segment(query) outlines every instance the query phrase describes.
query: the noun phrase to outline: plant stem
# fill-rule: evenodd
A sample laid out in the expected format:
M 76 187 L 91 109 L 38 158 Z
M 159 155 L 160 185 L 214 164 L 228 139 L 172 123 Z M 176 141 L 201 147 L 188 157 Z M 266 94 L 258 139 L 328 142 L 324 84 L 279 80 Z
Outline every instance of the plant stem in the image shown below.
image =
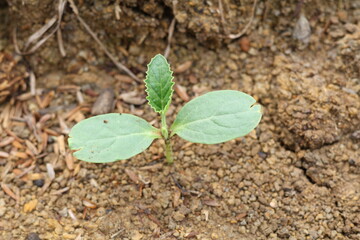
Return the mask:
M 161 131 L 163 138 L 165 142 L 165 156 L 167 160 L 168 163 L 171 164 L 173 163 L 173 157 L 172 146 L 170 141 L 168 129 L 166 121 L 166 117 L 165 113 L 162 113 L 161 116 Z
M 172 146 L 170 140 L 171 139 L 166 139 L 165 142 L 165 155 L 168 163 L 171 164 L 173 163 L 173 157 Z
M 169 138 L 168 132 L 168 129 L 166 121 L 166 117 L 165 113 L 162 113 L 161 116 L 161 132 L 165 141 L 167 139 Z

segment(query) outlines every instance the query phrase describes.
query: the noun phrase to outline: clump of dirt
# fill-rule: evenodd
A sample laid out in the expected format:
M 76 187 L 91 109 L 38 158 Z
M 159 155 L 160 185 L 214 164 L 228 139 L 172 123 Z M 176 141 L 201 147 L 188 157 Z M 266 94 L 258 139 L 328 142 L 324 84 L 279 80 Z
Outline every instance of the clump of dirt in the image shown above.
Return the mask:
M 314 149 L 339 141 L 342 136 L 356 130 L 360 123 L 360 99 L 357 93 L 360 90 L 358 81 L 354 79 L 348 80 L 344 75 L 334 68 L 334 62 L 319 60 L 319 53 L 314 60 L 304 57 L 279 55 L 274 58 L 274 68 L 272 72 L 272 81 L 270 90 L 273 96 L 271 104 L 274 104 L 273 108 L 277 113 L 274 119 L 281 132 L 280 137 L 284 144 L 293 149 L 309 148 Z

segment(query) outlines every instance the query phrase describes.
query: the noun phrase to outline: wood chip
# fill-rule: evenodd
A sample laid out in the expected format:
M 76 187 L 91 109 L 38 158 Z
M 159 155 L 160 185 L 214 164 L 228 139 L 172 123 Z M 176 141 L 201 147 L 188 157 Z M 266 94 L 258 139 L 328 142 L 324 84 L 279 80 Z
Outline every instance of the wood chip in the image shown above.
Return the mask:
M 209 211 L 207 210 L 202 210 L 202 212 L 205 216 L 205 221 L 208 221 L 209 219 Z
M 82 106 L 80 105 L 77 106 L 73 108 L 69 111 L 65 113 L 62 117 L 66 120 L 67 120 L 73 115 L 80 110 Z
M 39 193 L 39 195 L 42 195 L 44 192 L 45 194 L 45 192 L 49 187 L 50 186 L 52 181 L 50 179 L 46 178 L 45 181 L 45 183 L 41 189 Z
M 58 115 L 58 119 L 61 130 L 61 133 L 66 134 L 66 135 L 70 133 L 70 129 L 67 125 L 65 121 L 62 117 L 63 116 Z
M 60 91 L 76 91 L 80 89 L 80 87 L 76 85 L 72 85 L 68 84 L 70 85 L 62 85 L 56 88 L 58 89 L 55 90 Z
M 183 101 L 187 102 L 191 99 L 190 98 L 187 93 L 186 90 L 186 88 L 178 84 L 175 84 L 174 87 L 174 89 L 177 94 Z
M 125 172 L 129 177 L 135 184 L 139 184 L 140 182 L 141 181 L 136 173 L 129 169 L 125 169 Z
M 90 179 L 90 184 L 96 188 L 98 188 L 99 190 L 99 185 L 95 179 L 93 178 Z
M 181 149 L 185 149 L 191 146 L 192 145 L 194 144 L 192 142 L 188 142 L 184 144 L 181 148 Z
M 174 73 L 182 73 L 188 70 L 192 65 L 192 61 L 187 61 L 183 63 L 178 66 L 174 71 Z
M 20 200 L 18 195 L 17 195 L 11 190 L 7 184 L 3 183 L 1 183 L 1 187 L 5 193 L 15 200 L 18 201 Z
M 30 166 L 33 162 L 33 160 L 31 159 L 29 159 L 19 165 L 19 168 L 25 168 Z
M 6 138 L 1 141 L 0 142 L 0 147 L 3 147 L 8 145 L 12 143 L 13 142 L 15 138 L 13 137 L 8 137 Z
M 120 97 L 123 101 L 129 104 L 137 105 L 141 105 L 145 103 L 146 101 L 147 100 L 143 97 L 138 96 L 138 92 L 136 91 L 131 91 L 133 92 L 129 92 L 121 94 Z
M 133 79 L 130 77 L 126 75 L 125 75 L 118 74 L 113 77 L 118 81 L 131 84 L 133 83 Z
M 77 219 L 75 215 L 71 209 L 68 209 L 68 213 L 71 219 L 74 219 L 72 220 L 77 221 Z M 80 234 L 79 236 L 81 236 Z
M 114 89 L 108 88 L 102 91 L 96 100 L 93 106 L 92 105 L 91 113 L 94 115 L 96 115 L 108 113 L 112 112 L 114 110 L 114 106 L 115 94 L 113 90 Z
M 75 176 L 80 172 L 81 166 L 80 164 L 76 164 L 74 169 L 73 176 Z
M 246 217 L 247 216 L 247 212 L 243 212 L 239 213 L 236 217 L 236 220 L 239 221 Z
M 17 148 L 18 149 L 24 149 L 25 148 L 19 141 L 15 140 L 12 142 L 13 147 Z
M 38 142 L 42 141 L 41 140 L 39 129 L 36 128 L 36 120 L 34 115 L 32 114 L 27 114 L 27 116 L 26 114 L 24 118 L 26 121 L 27 126 L 28 124 L 29 129 L 31 129 L 32 130 L 34 135 Z
M 57 191 L 50 193 L 53 195 L 58 195 L 63 194 L 63 193 L 68 191 L 70 188 L 68 187 L 64 187 L 66 188 L 63 188 Z
M 22 174 L 22 170 L 17 168 L 15 169 L 13 169 L 12 171 L 16 176 L 20 176 L 18 175 Z
M 59 145 L 57 144 L 53 144 L 53 151 L 56 155 L 60 155 L 59 149 Z
M 69 152 L 67 152 L 65 158 L 66 165 L 69 170 L 73 170 L 74 168 L 74 159 L 71 153 Z
M 34 169 L 36 166 L 37 165 L 33 165 L 29 167 L 21 172 L 22 173 L 18 175 L 17 178 L 20 178 L 24 176 Z
M 44 115 L 43 115 L 36 124 L 36 126 L 38 129 L 42 129 L 46 122 L 50 120 L 55 118 L 55 114 L 52 114 L 48 113 Z
M 5 106 L 0 113 L 0 121 L 1 125 L 5 130 L 6 132 L 6 130 L 9 126 L 11 122 L 11 117 L 13 117 L 10 112 L 11 110 L 10 106 L 12 105 L 9 104 L 5 105 Z
M 41 108 L 45 108 L 49 106 L 55 95 L 55 90 L 54 92 L 53 90 L 49 92 L 44 98 L 41 103 Z
M 12 155 L 19 158 L 23 159 L 27 159 L 29 157 L 25 152 L 21 152 L 15 151 L 10 153 L 12 154 L 10 155 Z
M 75 118 L 74 118 L 77 123 L 85 119 L 85 115 L 80 111 L 75 115 Z
M 177 188 L 176 188 L 174 193 L 173 200 L 173 207 L 176 208 L 180 205 L 181 190 Z
M 39 143 L 38 152 L 40 153 L 46 150 L 47 145 L 48 141 L 48 134 L 46 132 L 42 132 L 41 134 L 41 138 L 42 140 L 40 144 Z
M 14 133 L 10 130 L 6 128 L 4 129 L 7 134 L 13 137 L 18 141 L 22 143 L 24 142 L 24 140 L 20 138 Z
M 218 204 L 218 202 L 214 200 L 208 199 L 209 200 L 205 200 L 201 201 L 203 202 L 203 204 L 210 206 L 216 207 L 221 206 L 219 202 Z
M 76 93 L 76 97 L 79 104 L 83 104 L 84 102 L 84 98 L 82 92 L 79 90 L 77 90 Z
M 48 175 L 50 179 L 51 180 L 55 179 L 55 172 L 52 164 L 51 163 L 47 163 L 46 166 Z
M 46 129 L 45 127 L 44 132 L 51 136 L 58 136 L 61 134 L 59 133 L 54 130 L 47 128 Z
M 64 156 L 65 156 L 66 152 L 65 145 L 65 139 L 64 135 L 61 135 L 57 137 L 57 142 L 59 149 L 59 153 Z
M 40 173 L 31 173 L 33 174 L 29 174 L 28 177 L 29 180 L 36 180 L 43 179 L 43 175 Z
M 8 158 L 10 156 L 9 153 L 2 151 L 0 151 L 0 158 Z
M 37 149 L 33 143 L 28 140 L 25 140 L 25 143 L 27 147 L 32 153 L 32 154 L 36 156 L 36 155 L 40 154 L 39 153 Z
M 189 77 L 189 82 L 193 84 L 194 84 L 198 83 L 198 78 L 197 80 L 196 76 L 191 74 Z
M 121 101 L 117 101 L 116 104 L 116 108 L 118 113 L 123 113 L 124 111 L 123 107 L 121 103 Z
M 83 120 L 84 118 L 85 120 L 85 117 L 83 113 L 79 110 L 80 111 L 75 112 L 73 115 L 68 118 L 68 121 L 74 121 L 79 122 Z
M 98 207 L 97 206 L 97 205 L 89 200 L 85 199 L 82 201 L 82 202 L 85 207 L 93 209 Z
M 154 165 L 145 166 L 138 169 L 140 170 L 157 170 L 162 168 L 163 166 L 163 164 L 161 163 L 156 163 L 158 164 L 152 164 Z
M 22 101 L 26 101 L 34 97 L 35 96 L 31 94 L 33 93 L 28 92 L 23 94 L 22 94 L 16 97 L 17 100 Z M 40 95 L 42 94 L 44 90 L 42 89 L 37 88 L 35 92 L 35 95 Z
M 1 178 L 1 179 L 5 179 L 6 176 L 11 169 L 12 169 L 13 165 L 11 161 L 9 161 L 5 166 L 2 171 Z
M 95 92 L 93 89 L 87 88 L 82 90 L 84 91 L 83 92 L 87 95 L 91 97 L 95 97 L 99 96 L 99 93 Z
M 28 149 L 26 149 L 25 152 L 27 155 L 33 159 L 35 159 L 35 155 Z
M 196 236 L 200 233 L 193 231 L 192 232 L 185 234 L 185 238 L 196 238 Z
M 35 95 L 36 102 L 39 108 L 42 109 L 43 108 L 42 105 L 42 101 L 39 95 Z

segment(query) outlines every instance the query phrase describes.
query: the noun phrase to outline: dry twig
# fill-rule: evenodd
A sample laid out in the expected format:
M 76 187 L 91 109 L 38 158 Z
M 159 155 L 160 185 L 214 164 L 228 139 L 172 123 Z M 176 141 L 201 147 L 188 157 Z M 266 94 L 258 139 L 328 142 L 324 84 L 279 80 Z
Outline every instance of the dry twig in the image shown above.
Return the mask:
M 121 17 L 121 14 L 120 16 L 121 12 L 122 12 L 119 4 L 120 4 L 120 0 L 116 0 L 114 10 L 116 20 L 117 20 L 119 21 Z
M 34 53 L 37 49 L 43 45 L 53 34 L 59 30 L 61 21 L 67 1 L 68 0 L 59 0 L 58 9 L 58 15 L 52 18 L 42 27 L 37 31 L 30 36 L 26 42 L 22 51 L 20 49 L 17 42 L 16 28 L 14 29 L 13 36 L 13 42 L 15 47 L 15 51 L 20 55 L 26 55 Z M 53 29 L 47 34 L 49 35 L 44 36 L 46 32 L 52 28 L 53 26 Z M 31 48 L 29 46 L 33 45 Z M 61 48 L 61 46 L 58 47 Z
M 245 34 L 246 34 L 246 33 L 250 27 L 252 23 L 255 16 L 257 1 L 259 0 L 254 0 L 252 11 L 252 14 L 249 21 L 246 26 L 242 29 L 242 31 L 236 34 L 230 34 L 227 36 L 231 39 L 235 39 L 239 38 Z
M 223 27 L 225 34 L 229 34 L 228 33 L 226 26 L 226 21 L 224 15 L 224 8 L 223 10 L 222 0 L 218 0 L 219 10 L 221 21 L 221 23 Z
M 165 58 L 167 58 L 170 52 L 171 47 L 171 43 L 174 31 L 176 21 L 174 17 L 169 27 L 168 33 L 167 46 L 164 53 Z
M 83 26 L 86 30 L 99 45 L 105 53 L 108 56 L 118 69 L 125 72 L 135 80 L 140 83 L 142 83 L 142 82 L 132 71 L 122 64 L 116 60 L 116 59 L 109 51 L 96 35 L 91 29 L 87 23 L 80 17 L 79 12 L 73 0 L 69 0 L 71 8 L 72 8 L 78 20 Z
M 19 199 L 20 197 L 12 191 L 8 185 L 4 183 L 1 183 L 1 187 L 5 193 L 18 202 L 21 199 Z

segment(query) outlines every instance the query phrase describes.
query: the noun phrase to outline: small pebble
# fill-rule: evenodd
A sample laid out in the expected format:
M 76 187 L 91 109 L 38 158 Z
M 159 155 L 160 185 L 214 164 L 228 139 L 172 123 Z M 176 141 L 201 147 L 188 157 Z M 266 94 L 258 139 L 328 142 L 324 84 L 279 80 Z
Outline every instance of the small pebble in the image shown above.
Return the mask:
M 273 199 L 270 203 L 269 205 L 273 208 L 277 208 L 278 204 L 276 199 Z
M 248 52 L 250 48 L 250 41 L 248 37 L 244 36 L 245 37 L 240 38 L 239 43 L 241 50 L 245 52 Z
M 41 240 L 37 233 L 32 232 L 32 233 L 29 234 L 26 238 L 26 240 Z
M 37 180 L 33 180 L 33 184 L 38 187 L 43 187 L 44 183 L 45 183 L 44 179 L 35 179 Z
M 178 211 L 173 214 L 173 219 L 177 222 L 179 222 L 185 219 L 185 215 Z
M 359 140 L 360 138 L 360 130 L 358 130 L 356 131 L 351 134 L 351 138 L 356 139 L 354 140 Z
M 95 102 L 92 107 L 91 112 L 94 116 L 95 115 L 105 114 L 113 111 L 114 105 L 115 94 L 113 89 L 109 88 L 105 89 L 104 89 L 97 98 Z

